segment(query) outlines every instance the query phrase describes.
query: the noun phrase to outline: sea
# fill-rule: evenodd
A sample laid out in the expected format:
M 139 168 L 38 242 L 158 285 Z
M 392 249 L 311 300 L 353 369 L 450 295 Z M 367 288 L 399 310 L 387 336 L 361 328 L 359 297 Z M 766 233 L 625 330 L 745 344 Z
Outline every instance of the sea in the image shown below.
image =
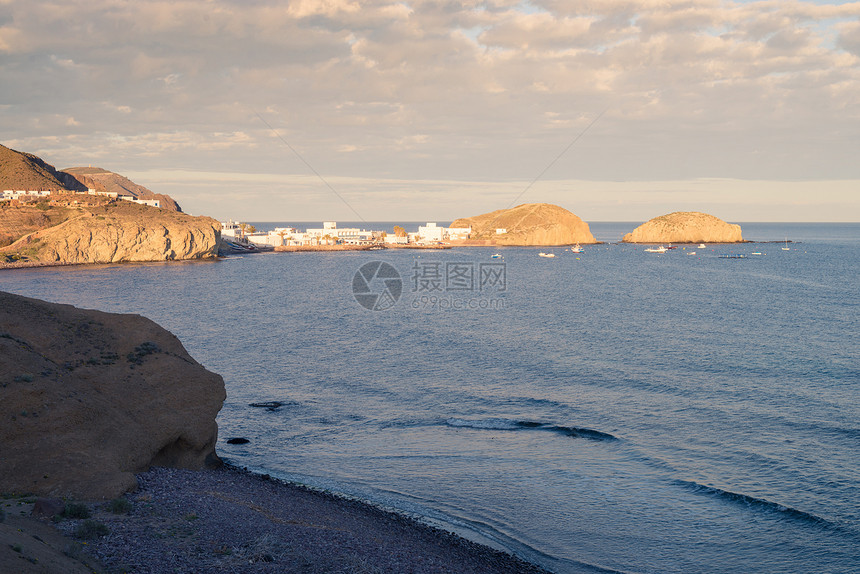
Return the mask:
M 661 254 L 616 242 L 637 223 L 598 222 L 590 225 L 601 245 L 585 245 L 581 254 L 566 248 L 485 247 L 326 253 L 267 253 L 232 256 L 215 261 L 108 265 L 0 271 L 0 290 L 87 308 L 146 315 L 176 334 L 196 360 L 224 377 L 228 397 L 219 416 L 218 454 L 233 464 L 392 509 L 516 555 L 556 573 L 860 573 L 860 224 L 744 223 L 743 234 L 754 243 L 678 247 Z M 230 438 L 248 438 L 248 444 L 228 444 Z

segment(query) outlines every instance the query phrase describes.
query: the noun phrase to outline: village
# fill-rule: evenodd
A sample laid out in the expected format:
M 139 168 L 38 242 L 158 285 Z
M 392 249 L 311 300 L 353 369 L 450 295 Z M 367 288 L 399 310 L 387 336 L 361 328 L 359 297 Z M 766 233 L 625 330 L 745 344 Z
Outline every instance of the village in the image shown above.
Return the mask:
M 82 196 L 100 196 L 107 197 L 111 199 L 120 199 L 152 207 L 161 208 L 161 201 L 158 199 L 143 199 L 130 194 L 121 194 L 117 192 L 99 191 L 93 188 L 88 188 L 87 192 L 81 191 L 74 192 L 68 191 L 59 192 L 56 190 L 3 190 L 0 194 L 0 202 L 5 201 L 13 202 L 44 201 L 50 201 L 53 195 L 62 195 L 65 199 L 71 194 Z M 77 203 L 87 203 L 79 200 Z
M 472 227 L 458 228 L 440 226 L 433 221 L 419 227 L 417 232 L 407 232 L 403 227 L 395 226 L 392 232 L 377 230 L 367 230 L 353 227 L 339 228 L 336 221 L 326 221 L 321 228 L 309 228 L 303 231 L 293 227 L 278 227 L 269 231 L 258 231 L 251 225 L 230 220 L 221 223 L 222 240 L 235 244 L 238 248 L 267 249 L 281 250 L 285 248 L 320 248 L 340 246 L 344 248 L 399 247 L 427 247 L 440 246 L 449 242 L 469 239 L 472 232 Z M 506 229 L 497 229 L 496 233 L 505 233 Z

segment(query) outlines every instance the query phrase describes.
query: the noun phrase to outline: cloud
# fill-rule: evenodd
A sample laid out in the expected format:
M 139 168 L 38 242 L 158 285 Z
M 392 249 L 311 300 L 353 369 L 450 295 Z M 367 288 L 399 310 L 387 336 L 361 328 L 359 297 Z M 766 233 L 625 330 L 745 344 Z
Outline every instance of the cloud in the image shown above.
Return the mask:
M 860 178 L 860 168 L 845 150 L 860 138 L 860 2 L 827 5 L 797 0 L 747 2 L 714 0 L 463 1 L 458 3 L 330 0 L 292 2 L 239 0 L 123 2 L 96 0 L 37 3 L 20 0 L 0 1 L 0 70 L 4 108 L 0 109 L 0 134 L 33 145 L 27 152 L 59 154 L 62 163 L 90 163 L 90 158 L 110 160 L 119 169 L 230 169 L 267 173 L 304 168 L 279 138 L 289 142 L 320 174 L 415 182 L 443 179 L 486 182 L 529 181 L 568 145 L 604 109 L 599 122 L 545 175 L 563 179 L 659 181 L 717 177 L 762 180 L 840 180 Z

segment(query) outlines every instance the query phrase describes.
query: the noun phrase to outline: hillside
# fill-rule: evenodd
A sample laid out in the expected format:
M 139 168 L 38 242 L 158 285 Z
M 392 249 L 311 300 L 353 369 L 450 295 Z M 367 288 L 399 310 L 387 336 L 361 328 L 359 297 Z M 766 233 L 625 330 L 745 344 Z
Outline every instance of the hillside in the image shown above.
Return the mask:
M 630 243 L 730 243 L 743 242 L 741 227 L 736 224 L 730 224 L 712 215 L 699 212 L 674 212 L 651 219 L 623 237 L 622 241 Z
M 74 167 L 64 169 L 63 172 L 70 175 L 86 188 L 92 188 L 97 191 L 115 193 L 122 195 L 130 195 L 142 199 L 159 199 L 161 203 L 161 208 L 173 211 L 182 211 L 178 203 L 168 195 L 155 193 L 143 186 L 135 183 L 122 175 L 97 167 Z
M 13 265 L 99 263 L 157 261 L 207 258 L 216 257 L 220 238 L 220 223 L 208 217 L 196 217 L 181 213 L 99 196 L 73 195 L 55 196 L 51 204 L 47 203 L 12 205 L 0 202 L 0 246 L 0 267 Z
M 577 216 L 564 208 L 555 205 L 542 203 L 520 205 L 510 209 L 499 210 L 478 216 L 458 219 L 452 223 L 450 227 L 463 228 L 472 226 L 471 240 L 488 241 L 496 245 L 547 246 L 580 243 L 597 243 L 590 231 L 589 226 Z M 498 234 L 497 229 L 505 229 L 506 233 Z
M 75 191 L 86 191 L 87 187 L 74 178 L 57 170 L 51 165 L 35 155 L 14 150 L 0 144 L 0 190 L 48 190 L 60 192 Z

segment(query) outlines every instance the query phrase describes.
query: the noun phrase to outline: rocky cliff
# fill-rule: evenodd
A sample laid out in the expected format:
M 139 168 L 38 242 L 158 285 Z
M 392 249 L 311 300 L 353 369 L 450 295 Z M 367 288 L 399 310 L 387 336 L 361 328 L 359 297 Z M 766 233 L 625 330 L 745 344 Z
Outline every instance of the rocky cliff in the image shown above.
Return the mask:
M 622 241 L 632 243 L 734 243 L 743 241 L 740 226 L 735 224 L 730 224 L 714 216 L 699 212 L 675 212 L 651 219 L 623 237 Z
M 510 209 L 499 210 L 478 216 L 458 219 L 452 223 L 450 227 L 472 227 L 471 239 L 489 241 L 497 245 L 542 246 L 564 245 L 578 243 L 597 243 L 586 223 L 568 210 L 552 204 L 538 203 L 520 205 Z M 506 229 L 504 234 L 496 234 L 497 229 Z
M 137 485 L 134 474 L 154 465 L 196 469 L 219 462 L 214 450 L 218 432 L 215 418 L 226 396 L 222 377 L 208 371 L 191 358 L 176 337 L 153 322 L 138 315 L 121 315 L 75 308 L 0 292 L 0 483 L 0 492 L 23 493 L 91 499 L 115 497 Z
M 196 217 L 124 201 L 84 196 L 91 204 L 80 208 L 73 205 L 8 206 L 0 210 L 0 238 L 12 243 L 0 250 L 0 261 L 23 260 L 32 263 L 103 263 L 177 260 L 216 257 L 220 240 L 220 223 L 208 217 Z M 43 221 L 43 227 L 33 223 Z M 20 222 L 30 222 L 29 227 Z

